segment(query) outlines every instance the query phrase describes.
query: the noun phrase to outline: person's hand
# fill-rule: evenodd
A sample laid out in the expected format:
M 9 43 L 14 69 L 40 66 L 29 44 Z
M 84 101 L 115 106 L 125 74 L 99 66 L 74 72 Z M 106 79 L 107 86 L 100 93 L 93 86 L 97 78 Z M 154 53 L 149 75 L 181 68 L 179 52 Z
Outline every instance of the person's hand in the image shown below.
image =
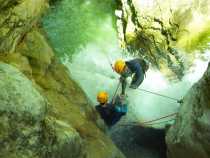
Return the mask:
M 133 89 L 137 89 L 139 87 L 136 85 L 130 85 L 129 88 Z

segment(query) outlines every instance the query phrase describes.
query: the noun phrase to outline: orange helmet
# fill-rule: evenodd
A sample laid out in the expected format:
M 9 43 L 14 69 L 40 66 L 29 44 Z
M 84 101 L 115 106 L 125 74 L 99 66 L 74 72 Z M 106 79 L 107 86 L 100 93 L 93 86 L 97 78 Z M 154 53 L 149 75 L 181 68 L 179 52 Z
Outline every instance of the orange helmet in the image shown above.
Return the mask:
M 114 69 L 117 73 L 121 74 L 124 70 L 126 65 L 125 61 L 121 59 L 120 59 L 116 61 L 114 65 Z
M 97 97 L 97 101 L 102 104 L 107 103 L 108 99 L 108 93 L 103 91 L 102 91 L 98 93 Z

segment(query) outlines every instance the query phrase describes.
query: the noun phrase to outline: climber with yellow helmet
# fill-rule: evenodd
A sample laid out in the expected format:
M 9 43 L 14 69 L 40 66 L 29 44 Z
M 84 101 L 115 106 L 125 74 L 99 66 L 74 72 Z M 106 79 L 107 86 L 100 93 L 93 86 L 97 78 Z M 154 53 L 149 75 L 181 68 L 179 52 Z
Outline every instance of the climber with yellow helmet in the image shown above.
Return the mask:
M 144 79 L 145 74 L 149 67 L 149 63 L 144 59 L 141 59 L 137 58 L 132 60 L 126 61 L 120 59 L 116 61 L 113 68 L 117 73 L 121 75 L 120 80 L 122 84 L 122 92 L 121 94 L 125 95 L 126 84 L 127 86 L 127 80 L 126 82 L 127 77 L 132 77 L 132 79 L 131 83 L 129 87 L 134 89 L 138 88 L 143 81 Z
M 103 91 L 101 92 L 99 92 L 97 96 L 97 100 L 99 103 L 100 104 L 95 107 L 96 109 L 99 113 L 101 117 L 104 121 L 107 126 L 110 127 L 117 123 L 121 118 L 123 116 L 127 113 L 127 106 L 125 98 L 125 96 L 118 96 L 114 98 L 113 99 L 109 104 L 108 99 L 108 93 Z

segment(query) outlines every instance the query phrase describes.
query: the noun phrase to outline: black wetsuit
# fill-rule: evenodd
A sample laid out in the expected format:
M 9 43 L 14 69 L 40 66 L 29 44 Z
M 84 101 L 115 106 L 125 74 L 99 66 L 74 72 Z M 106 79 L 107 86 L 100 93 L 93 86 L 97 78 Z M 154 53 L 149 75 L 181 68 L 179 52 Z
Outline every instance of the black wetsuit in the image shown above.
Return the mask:
M 119 107 L 119 106 L 116 106 L 113 105 L 109 103 L 108 102 L 106 106 L 98 105 L 95 107 L 96 109 L 99 113 L 102 119 L 103 119 L 107 126 L 111 127 L 112 126 L 118 122 L 122 116 L 126 114 L 127 110 L 127 106 L 126 105 L 126 109 L 120 110 L 119 111 Z M 117 109 L 116 107 L 117 107 L 118 107 Z
M 143 82 L 145 74 L 145 70 L 143 70 L 143 65 L 142 67 L 143 63 L 142 65 L 143 61 L 143 59 L 137 59 L 139 58 L 131 60 L 130 61 L 126 61 L 126 65 L 128 69 L 122 74 L 121 74 L 122 90 L 122 94 L 125 94 L 126 84 L 127 86 L 126 78 L 130 76 L 133 76 L 132 79 L 130 86 L 130 88 L 138 88 L 141 83 Z

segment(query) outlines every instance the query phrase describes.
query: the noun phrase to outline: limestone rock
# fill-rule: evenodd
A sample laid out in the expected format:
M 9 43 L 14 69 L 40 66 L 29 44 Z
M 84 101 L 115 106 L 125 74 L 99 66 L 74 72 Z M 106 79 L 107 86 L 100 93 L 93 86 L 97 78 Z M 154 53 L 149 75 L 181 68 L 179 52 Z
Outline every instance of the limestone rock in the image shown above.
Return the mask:
M 193 61 L 193 54 L 189 54 L 188 52 L 192 52 L 197 49 L 202 50 L 208 48 L 208 36 L 210 35 L 209 28 L 209 15 L 210 1 L 200 0 L 193 0 L 189 2 L 188 0 L 178 1 L 167 0 L 163 2 L 150 0 L 118 0 L 118 5 L 117 12 L 122 12 L 122 16 L 117 15 L 117 25 L 119 37 L 121 42 L 121 46 L 126 48 L 130 53 L 144 57 L 148 60 L 158 69 L 169 78 L 174 79 L 174 75 L 177 79 L 181 79 L 189 66 Z M 198 22 L 200 18 L 202 22 Z M 184 49 L 187 53 L 183 51 Z
M 9 6 L 10 5 L 11 6 L 16 4 L 17 2 L 18 4 L 18 0 L 0 0 L 0 5 L 1 3 L 0 9 L 2 9 Z
M 45 118 L 47 106 L 47 103 L 37 90 L 33 86 L 32 82 L 26 78 L 23 74 L 13 67 L 4 63 L 0 63 L 0 89 L 1 87 L 0 96 L 0 125 L 1 129 L 0 136 L 0 142 L 1 146 L 0 151 L 0 157 L 16 158 L 17 157 L 36 157 L 35 153 L 36 149 L 38 150 L 40 132 L 41 128 L 41 121 Z
M 67 69 L 59 61 L 55 56 L 53 50 L 46 40 L 41 29 L 37 27 L 37 22 L 42 13 L 48 5 L 48 0 L 13 0 L 15 1 L 7 0 L 4 1 L 0 0 L 1 5 L 0 18 L 0 61 L 5 63 L 0 65 L 0 86 L 1 90 L 0 95 L 0 157 L 17 158 L 110 158 L 124 158 L 124 156 L 113 143 L 109 137 L 102 131 L 103 127 L 97 123 L 101 121 L 82 90 L 71 78 Z
M 33 69 L 32 73 L 35 75 L 38 73 L 40 73 L 40 75 L 44 75 L 54 58 L 54 54 L 52 49 L 48 44 L 46 41 L 46 40 L 43 35 L 41 35 L 39 30 L 38 29 L 34 29 L 33 31 L 28 32 L 28 33 L 23 40 L 25 42 L 20 43 L 17 47 L 15 52 L 19 52 L 28 58 L 30 64 Z
M 188 93 L 184 98 L 184 102 L 181 106 L 179 112 L 176 122 L 168 131 L 166 139 L 168 147 L 168 158 L 184 158 L 188 157 L 193 158 L 210 158 L 210 101 L 210 63 L 208 68 L 201 80 L 192 87 Z
M 1 27 L 0 30 L 0 53 L 3 53 L 14 52 L 17 45 L 21 40 L 21 39 L 32 27 L 32 26 L 36 24 L 40 16 L 46 8 L 48 4 L 46 0 L 35 0 L 37 1 L 31 0 L 17 0 L 13 1 L 9 0 L 5 0 L 5 1 L 1 3 L 0 22 Z
M 0 143 L 1 145 L 0 152 L 1 150 L 0 157 L 5 158 L 33 157 L 56 158 L 60 157 L 65 158 L 73 158 L 77 157 L 80 158 L 82 155 L 82 140 L 78 132 L 74 129 L 68 124 L 64 122 L 57 120 L 53 118 L 47 118 L 47 102 L 34 87 L 32 82 L 26 78 L 23 74 L 13 67 L 4 63 L 0 63 L 0 89 L 1 87 L 0 96 L 0 125 L 1 129 L 0 136 Z
M 60 158 L 80 158 L 84 157 L 84 154 L 82 150 L 83 144 L 83 142 L 78 132 L 68 124 L 59 120 L 57 120 L 51 117 L 49 117 L 45 119 L 44 125 L 43 136 L 45 138 L 45 142 L 44 143 L 46 146 L 45 150 L 43 157 Z
M 0 111 L 3 112 L 8 113 L 12 113 L 16 115 L 21 118 L 23 118 L 28 115 L 33 119 L 37 120 L 41 120 L 44 118 L 46 111 L 46 103 L 42 96 L 39 93 L 33 86 L 32 82 L 27 79 L 23 74 L 13 67 L 9 65 L 2 63 L 0 63 L 0 90 L 1 88 L 0 95 Z
M 78 158 L 84 156 L 88 158 L 124 158 L 123 154 L 122 154 L 108 137 L 101 131 L 102 127 L 96 123 L 100 122 L 99 118 L 94 109 L 93 109 L 84 93 L 78 85 L 72 80 L 70 78 L 68 70 L 62 64 L 58 62 L 52 54 L 52 51 L 45 40 L 39 40 L 43 37 L 37 29 L 31 31 L 17 47 L 17 52 L 10 54 L 0 55 L 0 60 L 1 60 L 18 68 L 33 82 L 33 87 L 37 89 L 41 95 L 48 103 L 48 113 L 38 129 L 41 131 L 41 137 L 45 138 L 40 144 L 40 153 L 45 157 L 54 157 L 63 156 L 64 158 L 68 155 L 74 158 L 76 153 Z M 33 48 L 39 48 L 37 49 L 30 49 L 30 43 L 28 46 L 28 41 L 29 37 L 33 39 Z M 21 58 L 24 62 L 20 62 Z M 72 135 L 72 139 L 68 137 Z M 73 153 L 69 153 L 70 151 L 74 151 Z M 30 152 L 33 156 L 34 152 Z M 6 127 L 8 122 L 5 122 Z
M 52 51 L 49 46 L 45 40 L 40 40 L 41 35 L 39 30 L 33 30 L 24 38 L 23 42 L 17 47 L 17 51 L 24 56 L 28 58 L 28 62 L 32 70 L 32 78 L 35 82 L 39 88 L 40 92 L 48 101 L 50 105 L 49 112 L 50 116 L 54 117 L 57 119 L 70 125 L 78 132 L 82 139 L 85 145 L 82 148 L 82 153 L 88 158 L 108 158 L 124 158 L 123 154 L 117 149 L 108 136 L 107 136 L 99 129 L 100 125 L 97 125 L 99 118 L 95 111 L 90 104 L 86 96 L 79 86 L 71 79 L 67 68 L 56 60 L 56 58 L 52 55 Z M 27 47 L 30 48 L 30 44 L 27 44 L 30 38 L 34 39 L 33 40 L 33 48 L 39 48 L 37 49 L 26 49 Z M 32 52 L 33 57 L 28 53 L 26 52 Z M 48 60 L 39 60 L 41 59 L 50 59 Z M 41 54 L 37 52 L 42 52 Z

